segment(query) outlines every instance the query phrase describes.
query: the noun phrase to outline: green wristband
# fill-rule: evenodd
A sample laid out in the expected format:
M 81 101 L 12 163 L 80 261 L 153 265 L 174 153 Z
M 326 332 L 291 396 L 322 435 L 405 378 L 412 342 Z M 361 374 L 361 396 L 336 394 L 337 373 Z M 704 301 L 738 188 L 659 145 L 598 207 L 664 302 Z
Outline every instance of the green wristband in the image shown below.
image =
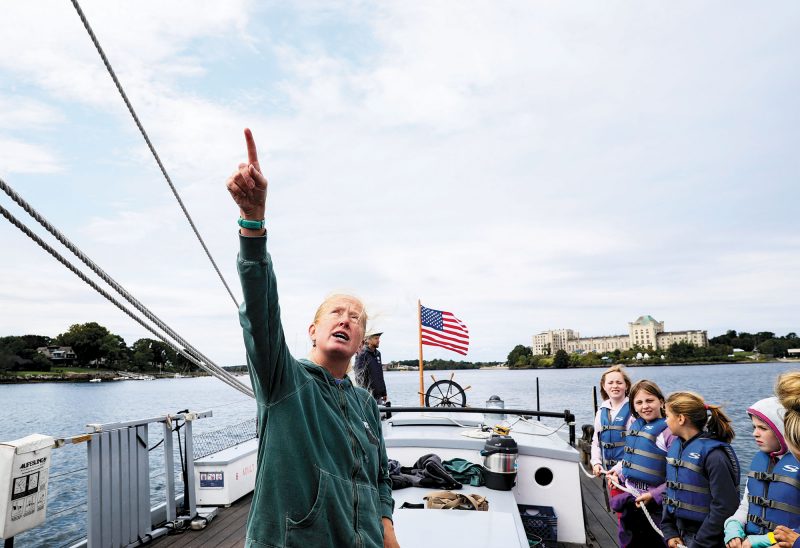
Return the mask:
M 240 217 L 238 221 L 238 225 L 243 228 L 255 230 L 259 230 L 265 228 L 265 220 L 263 219 L 257 221 L 255 220 L 247 220 Z

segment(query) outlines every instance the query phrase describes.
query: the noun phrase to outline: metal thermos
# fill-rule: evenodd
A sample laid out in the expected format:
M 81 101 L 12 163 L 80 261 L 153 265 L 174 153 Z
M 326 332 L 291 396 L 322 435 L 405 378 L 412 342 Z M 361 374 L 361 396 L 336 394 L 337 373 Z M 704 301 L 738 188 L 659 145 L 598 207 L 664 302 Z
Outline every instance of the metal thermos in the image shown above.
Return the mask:
M 486 442 L 480 453 L 483 457 L 483 465 L 486 471 L 486 487 L 497 490 L 510 490 L 515 484 L 517 469 L 518 447 L 516 442 L 511 436 L 501 435 L 493 435 Z

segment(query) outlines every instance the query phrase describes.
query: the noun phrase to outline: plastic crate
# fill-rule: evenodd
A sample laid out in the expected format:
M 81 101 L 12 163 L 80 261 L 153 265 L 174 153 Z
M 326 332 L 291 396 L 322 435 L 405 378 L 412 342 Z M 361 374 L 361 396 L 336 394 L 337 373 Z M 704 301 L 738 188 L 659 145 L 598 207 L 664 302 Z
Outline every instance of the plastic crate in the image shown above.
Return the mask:
M 557 517 L 553 507 L 546 506 L 526 505 L 517 505 L 526 535 L 529 541 L 543 541 L 538 546 L 557 547 Z

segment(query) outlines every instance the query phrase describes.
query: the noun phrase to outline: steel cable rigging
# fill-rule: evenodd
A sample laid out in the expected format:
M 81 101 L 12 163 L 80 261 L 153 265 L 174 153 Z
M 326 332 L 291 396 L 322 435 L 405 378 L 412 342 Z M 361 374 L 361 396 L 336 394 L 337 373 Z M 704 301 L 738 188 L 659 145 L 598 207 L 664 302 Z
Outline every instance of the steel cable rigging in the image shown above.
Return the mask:
M 239 304 L 233 294 L 195 225 L 178 192 L 171 180 L 149 137 L 139 119 L 120 82 L 115 73 L 77 0 L 71 0 L 72 3 L 103 62 L 116 87 L 134 121 L 178 203 L 217 274 L 238 310 Z
M 157 317 L 95 263 L 37 212 L 8 185 L 4 180 L 0 179 L 0 188 L 96 274 L 116 291 L 145 317 L 180 344 L 182 348 L 162 334 L 83 273 L 67 259 L 10 213 L 6 208 L 0 205 L 0 213 L 15 226 L 66 267 L 127 315 L 192 363 L 215 376 L 233 388 L 253 398 L 254 392 L 229 372 L 214 363 Z

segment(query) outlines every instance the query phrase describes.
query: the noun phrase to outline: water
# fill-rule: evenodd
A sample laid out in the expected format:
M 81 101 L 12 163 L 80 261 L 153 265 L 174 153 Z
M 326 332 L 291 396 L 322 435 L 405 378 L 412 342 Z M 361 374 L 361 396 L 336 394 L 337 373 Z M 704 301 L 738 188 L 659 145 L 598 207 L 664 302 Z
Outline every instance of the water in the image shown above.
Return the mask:
M 213 410 L 214 418 L 195 422 L 196 433 L 216 429 L 252 418 L 256 409 L 254 401 L 212 378 L 193 378 L 72 384 L 60 383 L 17 385 L 0 385 L 0 408 L 4 412 L 0 425 L 0 441 L 11 440 L 36 432 L 61 437 L 84 433 L 86 424 L 149 418 L 188 409 L 196 411 Z M 737 436 L 733 443 L 743 467 L 747 467 L 756 449 L 751 437 L 752 428 L 745 409 L 757 400 L 771 395 L 778 374 L 798 368 L 795 364 L 780 363 L 742 364 L 694 366 L 646 367 L 628 369 L 633 382 L 646 378 L 657 382 L 664 393 L 688 389 L 702 394 L 709 403 L 724 405 L 734 424 Z M 578 426 L 593 422 L 592 387 L 598 383 L 602 369 L 563 370 L 466 370 L 454 372 L 454 381 L 465 387 L 469 405 L 482 406 L 494 393 L 504 399 L 506 408 L 536 408 L 536 377 L 540 382 L 541 409 L 549 411 L 569 410 L 575 414 Z M 15 546 L 64 546 L 85 534 L 85 472 L 66 474 L 85 467 L 85 444 L 54 451 L 48 521 L 44 526 L 17 536 Z M 394 406 L 418 404 L 418 371 L 385 373 L 390 398 Z M 437 379 L 450 379 L 451 371 L 425 372 L 426 387 L 432 383 L 431 374 Z M 557 419 L 543 419 L 546 424 L 561 426 Z M 162 462 L 154 451 L 152 458 L 156 465 Z M 158 439 L 151 433 L 151 445 Z

